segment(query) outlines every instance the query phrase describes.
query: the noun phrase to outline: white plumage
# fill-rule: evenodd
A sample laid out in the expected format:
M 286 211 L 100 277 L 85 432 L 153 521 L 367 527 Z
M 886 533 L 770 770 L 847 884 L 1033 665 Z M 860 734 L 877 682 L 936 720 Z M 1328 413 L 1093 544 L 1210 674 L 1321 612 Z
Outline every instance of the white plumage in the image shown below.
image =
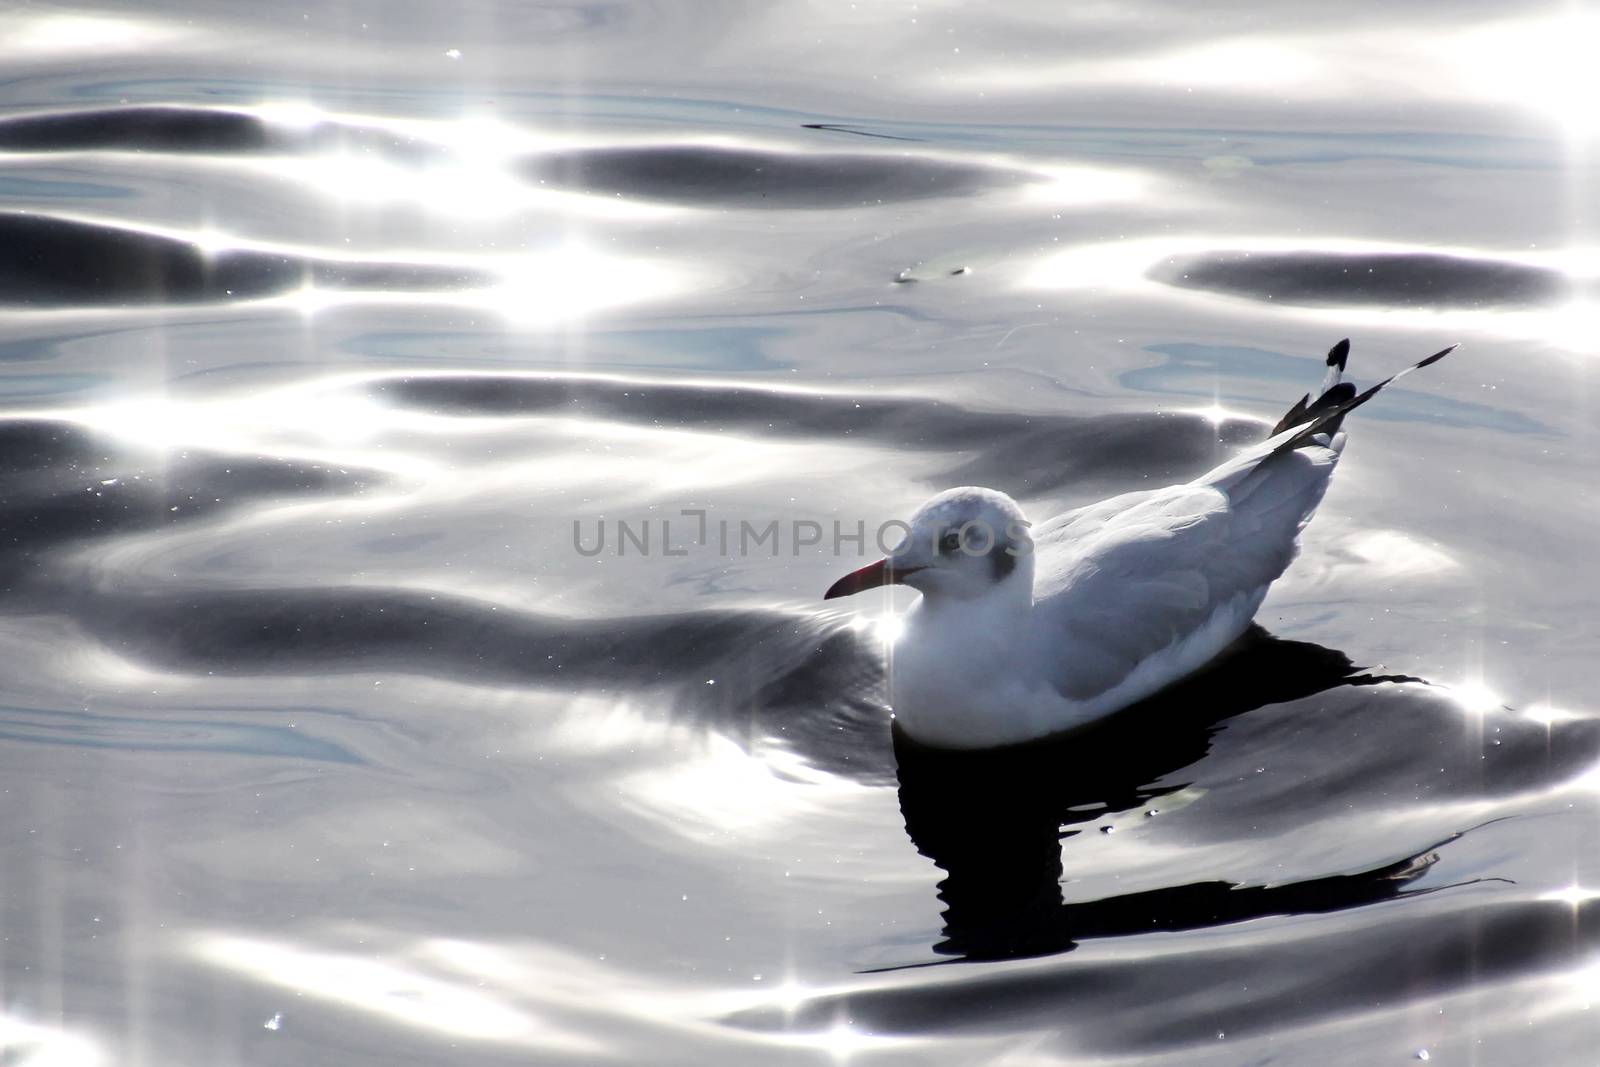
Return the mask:
M 1114 497 L 1029 527 L 1014 500 L 994 490 L 966 486 L 939 494 L 917 511 L 906 543 L 894 556 L 843 578 L 826 594 L 830 598 L 888 582 L 909 584 L 923 592 L 891 654 L 889 699 L 901 728 L 921 742 L 964 749 L 1017 743 L 1081 726 L 1134 703 L 1201 667 L 1244 632 L 1273 582 L 1296 554 L 1297 537 L 1323 497 L 1345 444 L 1342 417 L 1400 374 L 1359 394 L 1341 381 L 1348 341 L 1331 350 L 1321 393 L 1297 402 L 1266 440 L 1188 483 Z M 1407 373 L 1449 354 L 1448 348 L 1400 373 Z

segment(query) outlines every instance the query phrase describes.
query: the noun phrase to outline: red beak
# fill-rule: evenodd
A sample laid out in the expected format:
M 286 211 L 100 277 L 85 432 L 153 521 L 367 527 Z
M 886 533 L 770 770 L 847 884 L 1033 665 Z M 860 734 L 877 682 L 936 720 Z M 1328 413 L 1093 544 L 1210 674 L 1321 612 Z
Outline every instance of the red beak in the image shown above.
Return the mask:
M 885 559 L 870 564 L 846 575 L 834 583 L 824 594 L 824 600 L 855 594 L 864 590 L 890 584 L 898 584 L 902 582 L 905 575 L 922 568 L 893 569 L 889 560 Z

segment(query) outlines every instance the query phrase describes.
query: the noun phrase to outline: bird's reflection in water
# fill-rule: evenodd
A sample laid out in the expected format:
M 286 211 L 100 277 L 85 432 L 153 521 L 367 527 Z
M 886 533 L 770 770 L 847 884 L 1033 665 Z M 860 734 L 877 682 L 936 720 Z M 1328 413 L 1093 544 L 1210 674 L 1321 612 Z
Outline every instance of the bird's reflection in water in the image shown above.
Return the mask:
M 1336 911 L 1402 895 L 1436 860 L 1431 849 L 1367 871 L 1266 887 L 1244 887 L 1223 881 L 1202 882 L 1077 903 L 1063 902 L 1061 839 L 1082 831 L 1067 828 L 1135 808 L 1183 786 L 1152 784 L 1204 757 L 1220 722 L 1256 707 L 1303 698 L 1336 686 L 1411 680 L 1358 674 L 1343 654 L 1317 645 L 1278 640 L 1256 626 L 1207 671 L 1103 723 L 1059 739 L 1002 750 L 958 752 L 926 748 L 895 731 L 900 801 L 908 833 L 918 850 L 947 873 L 938 890 L 944 905 L 944 938 L 934 951 L 969 960 L 995 960 L 1063 953 L 1085 938 L 1201 928 L 1271 915 Z

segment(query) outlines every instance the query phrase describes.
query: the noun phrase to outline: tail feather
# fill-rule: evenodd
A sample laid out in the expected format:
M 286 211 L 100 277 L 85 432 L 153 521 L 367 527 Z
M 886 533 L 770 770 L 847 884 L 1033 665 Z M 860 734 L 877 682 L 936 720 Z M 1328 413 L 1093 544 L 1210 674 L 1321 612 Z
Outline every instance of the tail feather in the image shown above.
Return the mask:
M 1274 436 L 1304 421 L 1311 398 L 1309 393 L 1302 396 L 1274 426 L 1270 432 L 1269 437 Z
M 1286 426 L 1272 436 L 1285 435 L 1283 440 L 1273 446 L 1271 454 L 1275 455 L 1301 447 L 1318 435 L 1335 433 L 1344 416 L 1370 399 L 1388 385 L 1409 373 L 1435 363 L 1454 351 L 1457 345 L 1452 345 L 1387 378 L 1356 395 L 1350 383 L 1342 383 L 1308 408 L 1306 421 L 1292 434 L 1287 433 L 1295 426 Z M 1342 398 L 1323 406 L 1322 401 L 1347 389 Z M 1320 405 L 1324 408 L 1319 414 L 1315 411 Z
M 1349 338 L 1338 341 L 1329 351 L 1326 358 L 1327 371 L 1313 402 L 1312 394 L 1306 394 L 1291 407 L 1273 428 L 1269 436 L 1274 436 L 1294 426 L 1304 423 L 1327 409 L 1327 405 L 1347 399 L 1353 394 L 1353 388 L 1346 394 L 1336 395 L 1345 369 L 1350 347 Z
M 1337 381 L 1313 401 L 1308 395 L 1296 403 L 1261 444 L 1243 452 L 1201 477 L 1197 482 L 1225 492 L 1236 504 L 1244 501 L 1276 475 L 1295 470 L 1304 478 L 1321 472 L 1313 480 L 1316 486 L 1324 486 L 1338 458 L 1341 441 L 1336 435 L 1343 418 L 1395 380 L 1444 358 L 1458 346 L 1452 345 L 1358 393 L 1352 383 Z M 1334 455 L 1305 456 L 1310 462 L 1297 465 L 1274 463 L 1276 457 L 1310 445 L 1329 447 Z M 1349 347 L 1343 341 L 1329 353 L 1330 374 L 1342 371 Z M 1303 514 L 1308 517 L 1316 501 L 1308 498 Z M 1320 487 L 1307 490 L 1320 494 Z
M 1320 388 L 1320 393 L 1325 394 L 1341 382 L 1350 350 L 1350 342 L 1348 338 L 1339 341 L 1328 352 L 1326 360 L 1327 370 Z

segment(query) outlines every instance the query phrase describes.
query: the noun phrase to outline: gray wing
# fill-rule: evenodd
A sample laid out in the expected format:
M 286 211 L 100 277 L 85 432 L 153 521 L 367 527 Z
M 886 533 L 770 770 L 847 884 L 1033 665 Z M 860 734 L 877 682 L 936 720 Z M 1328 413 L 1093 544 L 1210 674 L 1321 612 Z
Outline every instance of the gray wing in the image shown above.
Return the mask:
M 1308 394 L 1275 425 L 1269 438 L 1188 484 L 1122 496 L 1065 515 L 1036 530 L 1035 599 L 1041 639 L 1050 642 L 1051 661 L 1060 664 L 1057 688 L 1071 699 L 1085 699 L 1113 688 L 1149 657 L 1194 634 L 1230 605 L 1253 606 L 1294 558 L 1297 537 L 1323 496 L 1344 442 L 1342 419 L 1396 379 L 1445 358 L 1456 346 L 1442 350 L 1358 393 L 1342 377 L 1350 345 L 1345 339 L 1327 353 L 1327 372 L 1316 400 Z
M 1337 447 L 1312 446 L 1286 452 L 1251 451 L 1191 483 L 1118 497 L 1063 516 L 1036 531 L 1036 615 L 1060 665 L 1056 685 L 1065 696 L 1082 701 L 1114 687 L 1147 658 L 1201 629 L 1221 608 L 1263 593 L 1294 559 L 1297 534 L 1319 502 L 1338 457 Z

